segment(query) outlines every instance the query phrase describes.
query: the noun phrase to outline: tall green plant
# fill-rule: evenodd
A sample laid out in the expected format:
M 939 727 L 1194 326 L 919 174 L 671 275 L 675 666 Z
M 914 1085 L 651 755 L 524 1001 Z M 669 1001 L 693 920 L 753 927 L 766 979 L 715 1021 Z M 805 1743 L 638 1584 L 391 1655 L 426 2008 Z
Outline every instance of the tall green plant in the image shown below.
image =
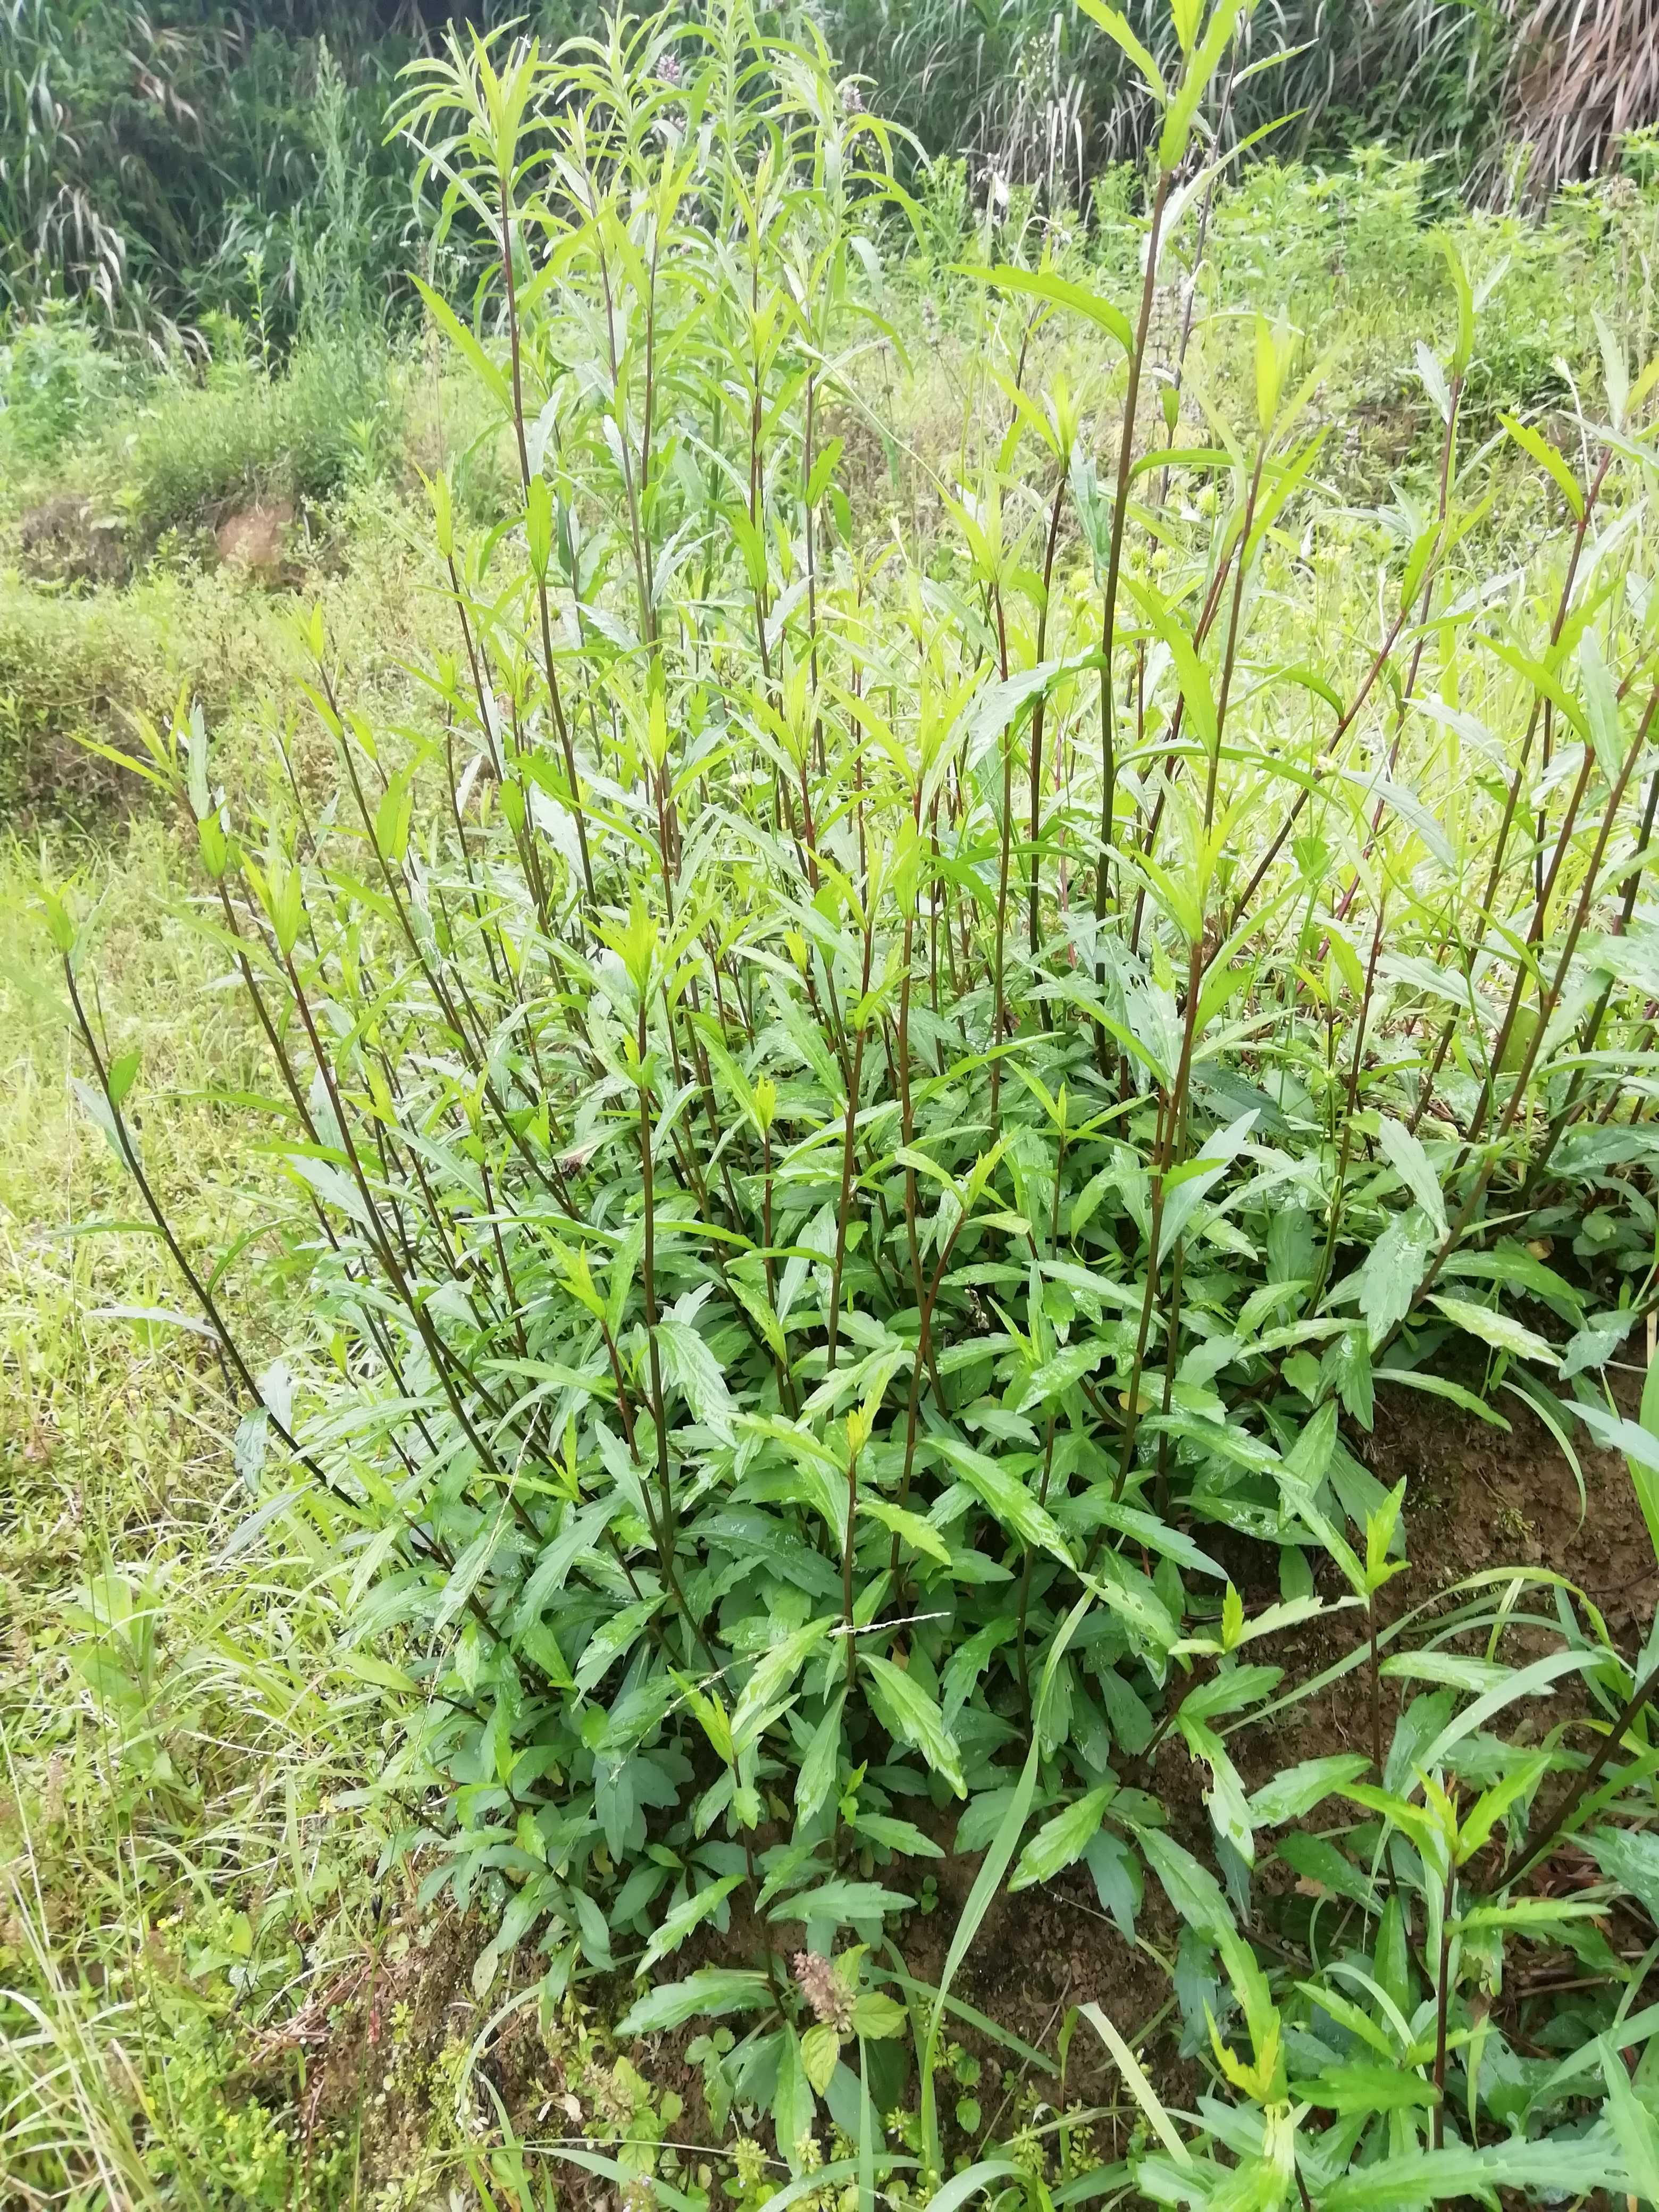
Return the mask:
M 1173 2166 L 1140 2162 L 1139 2185 L 1179 2202 L 1369 2203 L 1368 2187 L 1433 2197 L 1509 2181 L 1521 2160 L 1478 2148 L 1504 2106 L 1474 2054 L 1480 1990 L 1528 1931 L 1575 1927 L 1523 1880 L 1645 1774 L 1648 1680 L 1566 1585 L 1477 1577 L 1448 1613 L 1380 1619 L 1400 1510 L 1347 1448 L 1388 1384 L 1486 1413 L 1502 1387 L 1570 1440 L 1571 1407 L 1541 1378 L 1593 1373 L 1656 1297 L 1631 1173 L 1646 1174 L 1649 944 L 1620 898 L 1646 868 L 1654 695 L 1638 529 L 1652 462 L 1648 396 L 1607 332 L 1605 416 L 1583 422 L 1589 480 L 1534 425 L 1516 431 L 1571 518 L 1512 599 L 1487 591 L 1471 554 L 1489 454 L 1460 464 L 1455 423 L 1478 307 L 1454 257 L 1456 342 L 1422 374 L 1444 404 L 1439 499 L 1396 513 L 1369 627 L 1285 640 L 1275 616 L 1306 537 L 1332 520 L 1293 333 L 1256 319 L 1238 414 L 1197 352 L 1185 374 L 1202 422 L 1147 443 L 1138 405 L 1185 145 L 1239 12 L 1177 0 L 1176 75 L 1103 9 L 1164 114 L 1133 314 L 1043 268 L 997 267 L 996 403 L 949 504 L 959 545 L 873 547 L 840 477 L 902 197 L 891 138 L 814 42 L 777 39 L 738 0 L 701 26 L 623 20 L 550 60 L 533 41 L 459 38 L 415 74 L 403 118 L 445 200 L 495 243 L 470 316 L 425 294 L 517 459 L 520 507 L 470 537 L 442 477 L 430 487 L 453 643 L 434 659 L 427 730 L 380 731 L 341 697 L 319 616 L 307 629 L 311 702 L 340 760 L 333 803 L 246 812 L 219 788 L 200 718 L 148 732 L 143 772 L 184 807 L 200 847 L 207 928 L 238 973 L 281 1088 L 271 1103 L 315 1324 L 297 1379 L 259 1374 L 158 1200 L 128 1109 L 139 1065 L 101 1043 L 70 901 L 49 905 L 97 1117 L 193 1289 L 248 1407 L 237 1449 L 252 1480 L 275 1448 L 353 1573 L 354 1634 L 393 1643 L 415 1705 L 386 1786 L 423 1793 L 426 1885 L 495 1918 L 475 1989 L 533 1936 L 554 1994 L 590 1971 L 700 1960 L 633 2005 L 629 2033 L 736 2019 L 726 2093 L 764 2108 L 805 2189 L 820 2099 L 860 2147 L 847 2178 L 873 2192 L 883 2052 L 915 2004 L 924 2179 L 946 2162 L 933 2079 L 950 1983 L 995 1892 L 1085 1869 L 1124 1927 L 1151 1872 L 1184 1924 L 1177 1990 L 1218 2073 L 1200 2156 L 1112 2045 Z M 1370 1753 L 1317 1757 L 1251 1791 L 1229 1744 L 1238 1729 L 1352 1674 L 1364 1680 Z M 958 1805 L 952 1849 L 989 1851 L 938 1991 L 917 1991 L 878 1948 Z M 1249 1948 L 1255 1866 L 1301 1853 L 1364 1929 L 1296 1927 L 1307 2010 Z M 1624 2101 L 1568 2154 L 1543 2092 L 1521 2115 L 1538 2172 L 1635 2177 L 1641 2133 Z M 1571 1675 L 1611 1727 L 1588 1766 L 1564 1729 L 1522 1748 L 1487 1725 Z M 1612 1195 L 1620 1282 L 1551 1266 L 1545 1239 Z M 1286 1686 L 1281 1635 L 1358 1606 L 1364 1626 L 1325 1674 Z M 1213 1832 L 1206 1863 L 1170 1833 L 1162 1747 L 1186 1747 Z M 1081 386 L 1037 382 L 1074 317 L 1114 345 Z M 1346 1844 L 1295 1829 L 1336 1793 L 1369 1816 Z M 1097 587 L 1061 595 L 1054 564 L 1068 511 Z M 1614 1960 L 1599 2021 L 1622 2022 L 1641 1983 Z M 1022 2184 L 993 2155 L 938 2198 Z M 1454 2157 L 1445 2112 L 1465 2068 L 1469 2154 Z M 739 1902 L 754 1932 L 744 1957 L 721 1945 Z M 1252 2056 L 1222 2032 L 1231 1986 Z M 1509 1855 L 1475 1881 L 1501 1820 Z

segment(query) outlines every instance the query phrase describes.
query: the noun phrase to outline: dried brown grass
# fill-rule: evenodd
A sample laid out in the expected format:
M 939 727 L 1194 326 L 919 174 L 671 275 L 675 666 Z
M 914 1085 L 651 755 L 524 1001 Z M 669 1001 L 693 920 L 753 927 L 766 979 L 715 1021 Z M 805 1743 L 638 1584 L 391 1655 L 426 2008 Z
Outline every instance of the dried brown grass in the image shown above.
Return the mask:
M 1564 182 L 1585 177 L 1613 164 L 1624 135 L 1659 121 L 1659 0 L 1539 0 L 1520 23 L 1509 75 L 1508 94 L 1511 114 L 1529 156 L 1526 183 L 1530 195 L 1547 195 Z

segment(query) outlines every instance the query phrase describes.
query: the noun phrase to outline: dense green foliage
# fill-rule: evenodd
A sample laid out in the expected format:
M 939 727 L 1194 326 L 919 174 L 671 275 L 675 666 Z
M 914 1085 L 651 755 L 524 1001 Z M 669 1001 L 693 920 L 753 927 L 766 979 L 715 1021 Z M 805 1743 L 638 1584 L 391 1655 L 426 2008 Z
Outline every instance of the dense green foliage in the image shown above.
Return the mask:
M 1558 1574 L 1498 1565 L 1391 1618 L 1402 1507 L 1355 1455 L 1384 1383 L 1498 1418 L 1507 1395 L 1556 1434 L 1620 1448 L 1656 1536 L 1655 1413 L 1624 1419 L 1604 1370 L 1655 1304 L 1647 847 L 1657 799 L 1648 567 L 1651 391 L 1607 323 L 1570 453 L 1515 414 L 1480 338 L 1489 278 L 1447 246 L 1433 345 L 1418 349 L 1426 463 L 1390 506 L 1357 516 L 1332 492 L 1322 362 L 1289 324 L 1226 313 L 1172 330 L 1165 261 L 1199 204 L 1180 179 L 1238 9 L 1174 7 L 1152 184 L 1121 297 L 1036 228 L 963 258 L 948 306 L 978 325 L 945 469 L 877 530 L 858 465 L 908 216 L 884 127 L 813 46 L 778 42 L 736 7 L 696 30 L 659 21 L 563 56 L 458 49 L 416 74 L 403 112 L 431 185 L 503 246 L 477 326 L 425 296 L 492 409 L 518 489 L 495 527 L 469 528 L 441 472 L 430 492 L 454 642 L 425 665 L 426 711 L 393 727 L 354 708 L 319 614 L 307 628 L 309 702 L 340 763 L 328 804 L 226 789 L 200 714 L 149 727 L 143 768 L 198 841 L 199 929 L 240 981 L 270 1060 L 262 1111 L 284 1167 L 283 1270 L 304 1270 L 306 1321 L 269 1365 L 244 1353 L 221 1269 L 191 1262 L 146 1170 L 138 1054 L 102 1040 L 77 897 L 46 901 L 82 1054 L 77 1090 L 170 1245 L 246 1407 L 234 1450 L 260 1525 L 288 1516 L 397 1723 L 378 1801 L 420 1804 L 397 1846 L 492 1925 L 474 1994 L 533 1942 L 544 2005 L 621 1966 L 645 1978 L 621 2033 L 725 2021 L 699 2045 L 713 2110 L 765 2112 L 801 2185 L 955 2206 L 976 2191 L 1047 2205 L 1047 2168 L 940 2104 L 948 1989 L 994 1896 L 1083 1869 L 1126 1934 L 1160 1891 L 1181 1931 L 1168 1966 L 1186 2055 L 1210 2077 L 1190 2113 L 1167 2110 L 1107 2005 L 1082 2008 L 1146 2124 L 1126 2159 L 1093 2165 L 1060 2139 L 1066 2201 L 1125 2191 L 1183 2205 L 1375 2205 L 1514 2190 L 1659 2189 L 1650 2074 L 1650 1952 L 1624 1957 L 1597 1919 L 1654 1905 L 1647 1667 Z M 884 1940 L 944 1851 L 985 1855 L 936 1987 L 918 1986 Z M 1352 1679 L 1362 1739 L 1245 1782 L 1240 1746 Z M 1498 568 L 1489 503 L 1512 447 L 1544 488 Z M 1504 1994 L 1537 1956 L 1577 1961 L 1572 2002 Z M 845 2165 L 817 2165 L 820 2100 L 848 2143 Z M 887 2126 L 909 2039 L 920 2109 Z
M 295 0 L 252 13 L 212 0 L 182 0 L 148 8 L 133 0 L 7 0 L 0 11 L 0 303 L 27 312 L 51 295 L 88 296 L 111 320 L 155 337 L 231 306 L 246 313 L 259 301 L 276 331 L 291 328 L 306 295 L 320 313 L 335 309 L 330 270 L 345 267 L 377 301 L 402 280 L 416 240 L 402 167 L 382 147 L 387 88 L 414 45 L 408 36 L 386 36 L 373 0 L 321 7 Z
M 409 301 L 407 277 L 420 241 L 401 164 L 383 145 L 387 101 L 398 68 L 432 41 L 443 10 L 292 0 L 249 11 L 219 0 L 7 0 L 0 13 L 0 301 L 27 313 L 51 294 L 89 297 L 112 322 L 156 337 L 231 308 L 286 337 L 316 284 L 319 254 L 349 264 L 375 304 Z M 775 29 L 817 25 L 844 66 L 870 78 L 873 101 L 929 158 L 968 156 L 978 193 L 1003 183 L 1042 185 L 1055 201 L 1082 202 L 1099 166 L 1145 150 L 1154 117 L 1132 66 L 1079 0 L 1053 8 L 1017 0 L 968 7 L 957 1 L 829 0 L 822 8 L 774 9 Z M 1311 0 L 1277 0 L 1255 12 L 1220 104 L 1224 142 L 1293 113 L 1286 149 L 1323 153 L 1379 139 L 1437 159 L 1437 188 L 1448 192 L 1497 155 L 1513 13 L 1488 0 L 1413 0 L 1409 6 L 1328 9 Z M 494 0 L 471 11 L 480 25 L 524 19 L 550 46 L 603 20 L 592 0 L 543 0 L 529 8 Z M 1158 0 L 1130 0 L 1132 25 L 1167 61 L 1171 37 Z M 351 205 L 339 204 L 337 165 L 350 175 Z M 1282 67 L 1251 69 L 1284 51 Z
M 377 337 L 357 246 L 308 263 L 300 337 L 250 289 L 205 369 L 138 367 L 60 310 L 19 330 L 3 362 L 9 514 L 67 485 L 118 524 L 119 576 L 0 584 L 0 781 L 88 735 L 106 807 L 142 709 L 156 810 L 122 836 L 11 848 L 0 884 L 9 1105 L 1 1129 L 0 2166 L 31 2202 L 203 2205 L 548 2202 L 550 2097 L 587 2172 L 702 2212 L 714 2190 L 757 2212 L 793 2169 L 808 2201 L 1385 2204 L 1476 2191 L 1656 2188 L 1650 1635 L 1634 1637 L 1545 1564 L 1397 1583 L 1417 1498 L 1389 1487 L 1388 1410 L 1403 1397 L 1616 1449 L 1653 1529 L 1659 1406 L 1624 1394 L 1653 1311 L 1650 501 L 1655 195 L 1631 187 L 1566 194 L 1546 226 L 1482 216 L 1425 228 L 1425 169 L 1375 153 L 1328 173 L 1266 161 L 1206 192 L 1124 166 L 1091 177 L 1089 228 L 1018 188 L 981 208 L 948 164 L 905 201 L 906 155 L 816 47 L 784 47 L 739 9 L 704 32 L 661 22 L 563 63 L 456 53 L 409 87 L 405 120 L 473 240 L 512 243 L 409 347 Z M 1145 2020 L 1111 1978 L 1074 1990 L 1052 2050 L 952 2007 L 994 1897 L 1045 1887 L 1111 1925 L 1161 1994 Z M 299 499 L 308 617 L 202 563 L 205 526 L 249 496 Z M 984 1851 L 935 1984 L 915 1978 L 936 1894 Z M 703 2121 L 655 2086 L 658 2033 L 680 2021 Z M 535 2008 L 546 2088 L 501 2063 Z M 426 1945 L 444 2028 L 415 2025 Z M 1178 80 L 1180 9 L 1154 40 Z M 1109 2086 L 1079 2106 L 1083 2045 Z

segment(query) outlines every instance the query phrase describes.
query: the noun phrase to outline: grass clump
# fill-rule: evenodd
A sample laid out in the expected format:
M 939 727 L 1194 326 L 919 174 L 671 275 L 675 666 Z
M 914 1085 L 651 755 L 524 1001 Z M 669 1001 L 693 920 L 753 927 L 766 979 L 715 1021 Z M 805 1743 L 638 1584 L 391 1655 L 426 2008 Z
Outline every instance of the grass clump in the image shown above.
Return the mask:
M 141 544 L 153 546 L 164 533 L 214 524 L 236 507 L 260 502 L 322 501 L 354 473 L 374 463 L 386 405 L 389 366 L 382 349 L 350 339 L 302 345 L 277 373 L 233 349 L 218 358 L 200 390 L 189 378 L 161 379 L 108 440 L 106 469 L 121 485 L 132 530 Z

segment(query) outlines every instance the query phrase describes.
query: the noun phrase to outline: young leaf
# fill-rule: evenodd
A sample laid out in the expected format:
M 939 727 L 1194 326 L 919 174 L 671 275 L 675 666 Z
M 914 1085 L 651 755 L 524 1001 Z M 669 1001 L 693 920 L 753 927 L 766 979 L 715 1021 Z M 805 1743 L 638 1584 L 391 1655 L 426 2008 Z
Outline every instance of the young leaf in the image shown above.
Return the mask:
M 747 1877 L 741 1869 L 690 1893 L 670 1911 L 654 1933 L 641 1961 L 641 1971 L 646 1972 L 662 1958 L 678 1948 L 694 1929 L 715 1913 L 731 1894 Z
M 870 1680 L 872 1699 L 879 1717 L 892 1735 L 915 1748 L 958 1797 L 967 1796 L 957 1746 L 946 1729 L 938 1704 L 904 1668 L 867 1650 L 860 1654 L 860 1664 Z
M 1012 1893 L 1047 1880 L 1082 1856 L 1099 1829 L 1104 1811 L 1117 1789 L 1109 1784 L 1094 1790 L 1045 1823 L 1024 1847 L 1008 1886 Z

